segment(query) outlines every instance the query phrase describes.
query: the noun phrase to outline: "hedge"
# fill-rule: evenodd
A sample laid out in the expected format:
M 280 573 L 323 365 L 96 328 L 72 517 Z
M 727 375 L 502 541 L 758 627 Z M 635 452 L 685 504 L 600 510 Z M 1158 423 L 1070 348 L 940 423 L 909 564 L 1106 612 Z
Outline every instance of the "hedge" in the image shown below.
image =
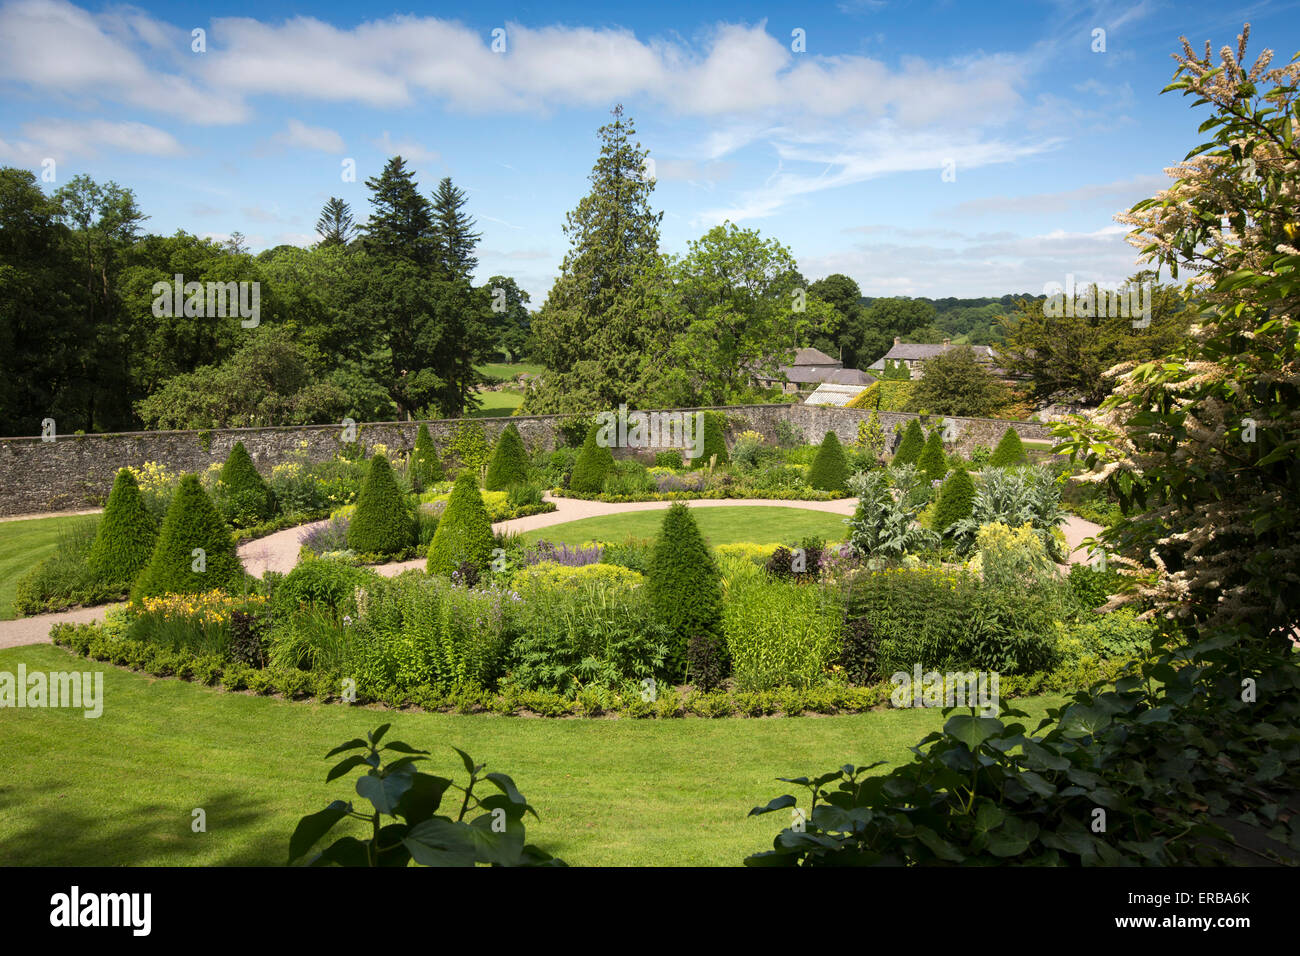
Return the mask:
M 597 440 L 597 427 L 593 425 L 589 429 L 573 469 L 568 488 L 578 493 L 595 494 L 602 491 L 606 477 L 613 466 L 613 456 L 608 447 L 601 446 Z
M 451 575 L 463 562 L 468 562 L 481 571 L 487 568 L 491 560 L 494 542 L 491 524 L 475 478 L 471 471 L 463 469 L 455 482 L 451 495 L 428 550 L 426 569 L 430 574 Z
M 1021 463 L 1027 459 L 1027 454 L 1017 431 L 1012 427 L 1008 427 L 988 460 L 988 467 L 1008 467 Z
M 276 514 L 277 508 L 274 494 L 255 467 L 242 442 L 236 442 L 221 469 L 218 477 L 221 484 L 217 495 L 225 516 L 231 523 L 243 526 L 252 525 L 268 520 Z
M 95 577 L 106 586 L 126 592 L 148 564 L 158 537 L 159 529 L 156 520 L 144 506 L 137 482 L 129 469 L 123 468 L 117 474 L 93 543 L 86 561 Z
M 676 502 L 668 509 L 655 544 L 647 576 L 647 595 L 655 609 L 657 617 L 673 631 L 677 643 L 671 650 L 671 661 L 678 667 L 684 664 L 687 645 L 691 639 L 709 635 L 720 636 L 722 620 L 722 590 L 718 569 L 687 506 Z
M 942 479 L 947 472 L 947 457 L 943 448 L 941 432 L 939 428 L 935 428 L 931 432 L 917 460 L 918 469 L 928 481 L 936 481 Z
M 422 423 L 419 427 L 410 460 L 411 475 L 413 482 L 413 489 L 418 493 L 430 485 L 445 480 L 445 475 L 439 455 L 426 425 Z
M 912 418 L 908 423 L 904 430 L 902 438 L 893 455 L 892 464 L 911 464 L 917 461 L 925 445 L 925 437 L 918 419 Z
M 484 485 L 485 489 L 492 491 L 503 491 L 512 485 L 527 481 L 530 462 L 523 442 L 515 424 L 511 423 L 507 425 L 499 437 L 487 469 Z
M 843 448 L 835 432 L 827 431 L 810 468 L 808 482 L 814 488 L 827 491 L 838 491 L 847 492 L 847 482 L 849 471 Z

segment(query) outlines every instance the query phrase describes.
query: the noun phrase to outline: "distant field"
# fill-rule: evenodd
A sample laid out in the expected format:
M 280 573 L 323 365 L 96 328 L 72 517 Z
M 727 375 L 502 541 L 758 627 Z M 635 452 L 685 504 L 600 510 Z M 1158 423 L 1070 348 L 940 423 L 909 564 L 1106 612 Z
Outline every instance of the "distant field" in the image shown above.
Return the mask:
M 544 371 L 544 367 L 538 364 L 524 363 L 490 363 L 476 366 L 476 370 L 484 375 L 502 379 L 510 379 L 521 374 L 538 375 Z
M 482 406 L 478 410 L 471 412 L 469 417 L 496 417 L 511 414 L 523 402 L 523 393 L 516 391 L 494 391 L 477 393 Z

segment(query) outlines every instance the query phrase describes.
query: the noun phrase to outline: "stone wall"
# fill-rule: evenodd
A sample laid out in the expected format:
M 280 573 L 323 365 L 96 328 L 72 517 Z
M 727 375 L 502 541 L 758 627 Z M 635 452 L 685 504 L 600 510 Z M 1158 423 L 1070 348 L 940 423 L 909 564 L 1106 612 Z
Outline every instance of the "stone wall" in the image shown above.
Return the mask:
M 53 442 L 35 438 L 0 438 L 0 515 L 30 514 L 102 506 L 119 468 L 160 461 L 173 471 L 204 471 L 211 463 L 224 461 L 235 442 L 242 441 L 256 465 L 264 472 L 302 450 L 311 462 L 330 460 L 343 446 L 344 434 L 340 425 L 324 425 L 58 436 Z M 869 411 L 795 404 L 727 406 L 729 437 L 748 428 L 775 438 L 777 422 L 788 419 L 809 442 L 819 442 L 830 429 L 844 442 L 856 440 L 858 423 L 871 417 Z M 1011 422 L 982 419 L 957 419 L 957 448 L 966 451 L 978 443 L 993 448 L 1009 424 L 1026 440 L 1050 440 L 1048 426 L 1034 422 Z M 528 449 L 555 448 L 560 415 L 522 416 L 477 419 L 492 442 L 509 422 L 516 424 Z M 357 424 L 356 440 L 367 450 L 380 443 L 395 452 L 412 448 L 419 421 Z M 441 449 L 463 420 L 439 420 L 425 423 Z M 879 418 L 889 436 L 893 425 L 906 422 L 914 414 L 881 412 Z

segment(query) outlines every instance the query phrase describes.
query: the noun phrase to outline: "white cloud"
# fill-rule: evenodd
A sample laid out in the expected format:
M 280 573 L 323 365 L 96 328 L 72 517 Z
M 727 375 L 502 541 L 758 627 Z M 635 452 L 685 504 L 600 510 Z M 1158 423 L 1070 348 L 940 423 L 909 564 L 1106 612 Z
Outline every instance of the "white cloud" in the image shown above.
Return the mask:
M 413 141 L 407 140 L 395 141 L 388 131 L 384 130 L 381 137 L 370 142 L 388 157 L 399 155 L 411 162 L 419 164 L 438 160 L 440 156 L 438 152 L 428 149 Z
M 339 133 L 329 128 L 309 126 L 296 119 L 290 119 L 284 132 L 276 136 L 277 141 L 288 146 L 319 151 L 336 155 L 342 154 L 345 150 L 344 140 Z
M 176 138 L 166 131 L 139 122 L 114 122 L 103 120 L 82 121 L 61 119 L 47 119 L 24 124 L 22 128 L 24 139 L 10 144 L 0 140 L 0 155 L 24 165 L 35 165 L 45 158 L 63 159 L 74 156 L 97 156 L 101 147 L 139 154 L 159 156 L 183 156 L 187 151 Z

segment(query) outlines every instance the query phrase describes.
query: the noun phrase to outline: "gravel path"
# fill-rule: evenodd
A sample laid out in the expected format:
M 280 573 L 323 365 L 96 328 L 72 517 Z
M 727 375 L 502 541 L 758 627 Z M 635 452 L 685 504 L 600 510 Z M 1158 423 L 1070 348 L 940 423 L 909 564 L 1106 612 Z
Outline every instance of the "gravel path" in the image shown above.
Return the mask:
M 663 501 L 614 503 L 545 496 L 557 505 L 557 511 L 500 522 L 494 525 L 495 530 L 521 533 L 581 519 L 636 511 L 665 510 L 674 502 Z M 322 521 L 291 528 L 239 545 L 238 552 L 246 570 L 259 578 L 267 569 L 287 573 L 297 564 L 301 536 L 310 529 L 326 522 Z M 0 648 L 49 642 L 48 631 L 53 624 L 60 622 L 82 623 L 102 619 L 112 604 L 0 622 Z M 687 502 L 693 508 L 751 506 L 792 507 L 850 516 L 854 511 L 856 498 L 846 498 L 829 501 L 796 501 L 765 499 L 704 499 Z M 1067 542 L 1072 550 L 1070 564 L 1087 562 L 1087 553 L 1080 548 L 1083 539 L 1100 533 L 1101 526 L 1071 515 L 1063 527 Z M 376 566 L 374 570 L 385 576 L 393 576 L 411 568 L 424 568 L 425 559 L 419 559 Z

